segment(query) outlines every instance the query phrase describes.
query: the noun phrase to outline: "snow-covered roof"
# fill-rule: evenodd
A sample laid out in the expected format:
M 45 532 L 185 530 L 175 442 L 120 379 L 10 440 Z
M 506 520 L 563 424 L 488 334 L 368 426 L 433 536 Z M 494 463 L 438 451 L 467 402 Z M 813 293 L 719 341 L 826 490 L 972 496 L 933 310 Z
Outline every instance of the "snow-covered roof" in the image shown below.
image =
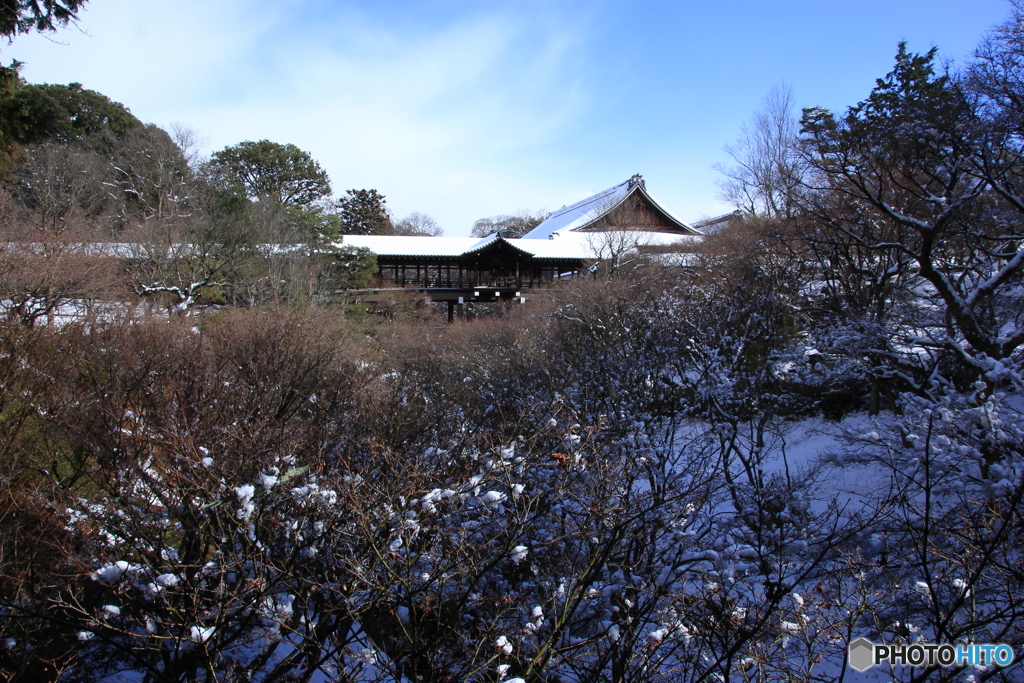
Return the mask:
M 741 211 L 736 210 L 729 213 L 699 220 L 693 223 L 693 227 L 706 235 L 712 235 L 729 226 L 732 222 L 740 219 L 743 215 Z
M 467 237 L 391 236 L 367 235 L 342 235 L 338 245 L 364 247 L 379 256 L 421 258 L 463 258 L 501 242 L 533 258 L 551 260 L 582 260 L 606 258 L 611 252 L 634 248 L 687 244 L 700 237 L 661 232 L 639 231 L 610 231 L 606 232 L 558 232 L 550 239 L 506 239 L 494 234 L 483 238 Z M 122 243 L 86 243 L 65 246 L 70 251 L 91 256 L 105 256 L 119 258 L 140 258 L 166 248 L 168 256 L 180 255 L 200 248 L 187 244 L 175 244 L 162 247 L 126 242 Z M 0 242 L 0 250 L 42 253 L 45 248 L 44 244 L 25 242 Z M 261 249 L 277 253 L 284 253 L 305 248 L 300 244 L 283 245 L 261 245 Z
M 546 240 L 522 238 L 518 239 L 504 239 L 495 234 L 484 238 L 387 236 L 343 235 L 341 244 L 368 248 L 379 256 L 402 257 L 442 257 L 455 258 L 464 257 L 487 248 L 498 242 L 502 242 L 537 259 L 604 259 L 613 251 L 636 248 L 676 245 L 686 245 L 700 239 L 700 236 L 648 231 L 610 231 L 606 232 L 561 232 Z
M 504 242 L 508 244 L 512 244 L 513 240 L 508 240 L 501 237 L 496 232 L 481 239 L 463 254 L 468 254 L 481 251 L 498 242 Z
M 340 244 L 367 248 L 378 256 L 391 257 L 435 257 L 460 258 L 488 248 L 499 241 L 539 259 L 601 259 L 612 249 L 651 246 L 667 246 L 689 242 L 702 237 L 701 233 L 671 214 L 650 197 L 641 176 L 635 175 L 627 181 L 551 214 L 541 224 L 519 239 L 506 239 L 494 234 L 483 238 L 408 236 L 342 235 Z M 587 227 L 613 211 L 631 196 L 638 193 L 675 227 L 672 231 L 618 230 L 583 232 Z
M 639 193 L 670 220 L 675 223 L 682 233 L 699 235 L 700 233 L 673 215 L 656 202 L 647 192 L 643 180 L 638 174 L 626 181 L 609 189 L 597 193 L 581 201 L 553 212 L 539 225 L 523 236 L 523 239 L 550 239 L 555 235 L 582 229 L 609 214 L 634 193 Z
M 543 259 L 591 259 L 590 252 L 583 243 L 575 240 L 558 240 L 510 239 L 509 243 L 531 254 L 534 258 Z
M 363 247 L 380 256 L 421 256 L 458 257 L 491 240 L 491 238 L 459 237 L 403 236 L 353 235 L 341 235 L 341 244 L 348 246 Z
M 342 235 L 341 245 L 367 248 L 378 256 L 403 257 L 441 257 L 456 258 L 466 256 L 489 247 L 500 241 L 536 258 L 547 259 L 576 259 L 589 258 L 589 252 L 572 239 L 564 240 L 559 243 L 539 243 L 535 240 L 506 239 L 494 234 L 483 238 L 400 236 Z
M 23 242 L 1 242 L 0 251 L 7 251 L 27 255 L 31 254 L 40 255 L 57 251 L 66 254 L 73 254 L 92 257 L 105 257 L 129 259 L 162 255 L 166 258 L 201 252 L 201 247 L 188 243 L 154 244 L 127 242 L 71 242 L 63 243 Z
M 603 232 L 579 232 L 569 231 L 556 233 L 549 239 L 544 240 L 528 238 L 508 241 L 518 247 L 533 254 L 538 258 L 566 258 L 599 259 L 607 258 L 612 252 L 648 247 L 659 247 L 673 245 L 686 246 L 700 240 L 700 235 L 684 235 L 654 231 L 620 230 Z

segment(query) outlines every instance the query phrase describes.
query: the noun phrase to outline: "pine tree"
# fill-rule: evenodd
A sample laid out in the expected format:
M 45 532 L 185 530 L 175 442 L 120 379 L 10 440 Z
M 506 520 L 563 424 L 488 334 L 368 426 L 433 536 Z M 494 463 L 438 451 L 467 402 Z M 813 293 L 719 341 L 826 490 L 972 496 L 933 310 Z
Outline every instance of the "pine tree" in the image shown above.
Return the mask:
M 338 200 L 338 211 L 341 217 L 341 230 L 343 234 L 375 235 L 388 234 L 392 232 L 392 224 L 385 201 L 385 197 L 373 189 L 351 189 L 346 192 L 346 196 Z

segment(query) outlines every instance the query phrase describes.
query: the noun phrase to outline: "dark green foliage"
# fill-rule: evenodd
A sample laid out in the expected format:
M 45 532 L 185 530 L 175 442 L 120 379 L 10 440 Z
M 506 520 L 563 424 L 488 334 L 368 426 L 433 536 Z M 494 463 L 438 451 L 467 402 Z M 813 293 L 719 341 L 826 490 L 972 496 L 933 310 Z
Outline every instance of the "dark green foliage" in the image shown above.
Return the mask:
M 0 96 L 9 97 L 13 95 L 15 89 L 19 83 L 19 73 L 22 63 L 12 59 L 12 63 L 7 67 L 0 66 Z
M 251 209 L 251 203 L 245 195 L 238 192 L 236 188 L 225 182 L 223 178 L 208 166 L 199 170 L 197 181 L 197 200 L 210 225 L 223 240 L 253 246 L 256 239 L 255 218 Z
M 309 154 L 293 145 L 262 140 L 257 142 L 246 141 L 226 148 L 213 155 L 212 164 L 226 181 L 236 186 L 241 193 L 253 200 L 274 202 L 282 206 L 293 206 L 308 207 L 330 195 L 331 187 L 327 174 Z
M 368 190 L 364 189 L 360 190 L 351 189 L 346 192 L 346 196 L 338 200 L 338 207 L 341 218 L 341 224 L 340 229 L 343 234 L 378 235 L 387 234 L 392 231 L 390 218 L 385 202 L 385 197 L 373 189 Z
M 330 251 L 334 261 L 331 267 L 331 272 L 335 286 L 340 289 L 357 289 L 371 286 L 374 281 L 374 275 L 377 271 L 377 262 L 376 255 L 368 249 L 362 247 L 342 246 Z
M 314 252 L 339 234 L 339 217 L 327 210 L 331 187 L 327 174 L 309 154 L 293 145 L 262 140 L 257 142 L 246 141 L 217 152 L 201 172 L 212 191 L 213 204 L 237 227 L 243 223 L 251 224 L 256 242 L 264 244 L 289 244 L 306 243 Z M 311 280 L 307 273 L 305 290 L 309 293 Z M 275 277 L 278 283 L 287 278 Z
M 965 93 L 948 75 L 936 75 L 934 70 L 935 48 L 924 55 L 907 54 L 905 44 L 900 44 L 894 69 L 883 79 L 878 79 L 875 88 L 866 100 L 853 107 L 839 120 L 830 112 L 820 109 L 809 109 L 804 112 L 803 126 L 821 160 L 820 164 L 830 171 L 838 171 L 852 163 L 859 165 L 860 183 L 874 184 L 887 192 L 887 197 L 906 200 L 910 197 L 901 194 L 921 195 L 928 191 L 945 192 L 959 184 L 972 185 L 972 178 L 965 174 L 964 162 L 977 131 L 973 128 L 974 116 Z
M 60 85 L 26 85 L 20 81 L 17 74 L 20 64 L 14 61 L 9 67 L 0 67 L 0 174 L 11 180 L 11 169 L 25 158 L 22 146 L 52 142 L 67 144 L 75 143 L 108 156 L 116 146 L 118 140 L 130 132 L 141 130 L 142 124 L 124 106 L 95 91 L 83 89 L 80 84 Z
M 43 32 L 50 32 L 74 22 L 80 9 L 86 4 L 87 0 L 4 0 L 0 5 L 0 34 L 9 38 L 34 31 Z
M 309 242 L 323 244 L 335 239 L 340 233 L 340 218 L 337 214 L 324 212 L 320 207 L 309 209 L 294 207 L 287 207 L 284 213 L 284 219 L 291 229 L 301 235 L 305 235 Z
M 1018 135 L 1003 135 L 998 116 L 978 105 L 978 99 L 949 74 L 935 75 L 934 50 L 924 55 L 909 54 L 901 44 L 893 71 L 879 82 L 868 98 L 839 117 L 822 109 L 805 110 L 803 124 L 809 158 L 825 182 L 806 207 L 832 244 L 870 254 L 877 265 L 888 260 L 884 270 L 856 270 L 856 277 L 869 276 L 877 282 L 893 274 L 913 272 L 932 286 L 946 313 L 946 324 L 936 321 L 928 334 L 935 346 L 953 348 L 958 355 L 1007 358 L 1024 342 L 1024 326 L 1017 294 L 1024 255 L 1020 248 L 1024 207 L 1019 179 L 1024 150 Z
M 114 139 L 142 127 L 141 122 L 124 106 L 93 90 L 84 89 L 80 84 L 74 83 L 69 85 L 23 85 L 16 88 L 11 98 L 0 101 L 0 117 L 5 133 L 20 144 L 40 143 L 53 140 L 66 143 L 74 141 L 101 152 L 108 152 Z
M 11 40 L 18 35 L 33 32 L 52 32 L 75 21 L 78 12 L 88 0 L 4 0 L 0 5 L 0 34 Z M 21 65 L 16 60 L 8 67 L 0 66 L 0 176 L 9 179 L 11 166 L 23 156 L 16 133 L 10 126 L 10 121 L 6 106 L 18 83 L 18 71 Z
M 20 146 L 13 138 L 5 121 L 0 118 L 0 175 L 9 179 L 11 168 L 14 162 L 22 157 L 22 151 Z M 19 82 L 18 71 L 22 65 L 18 62 L 13 60 L 9 67 L 0 66 L 0 103 L 5 102 L 13 96 L 14 90 Z

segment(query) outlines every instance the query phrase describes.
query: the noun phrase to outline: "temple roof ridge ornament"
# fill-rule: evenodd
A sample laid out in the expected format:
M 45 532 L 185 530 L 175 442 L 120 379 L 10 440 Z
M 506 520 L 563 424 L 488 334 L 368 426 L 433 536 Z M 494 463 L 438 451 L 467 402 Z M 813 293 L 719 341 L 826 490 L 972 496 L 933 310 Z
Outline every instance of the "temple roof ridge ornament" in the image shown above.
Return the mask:
M 612 230 L 632 230 L 649 231 L 682 235 L 702 235 L 699 231 L 676 217 L 662 206 L 649 194 L 643 177 L 638 173 L 620 184 L 550 213 L 545 220 L 525 235 L 522 239 L 553 239 L 568 232 L 604 232 Z

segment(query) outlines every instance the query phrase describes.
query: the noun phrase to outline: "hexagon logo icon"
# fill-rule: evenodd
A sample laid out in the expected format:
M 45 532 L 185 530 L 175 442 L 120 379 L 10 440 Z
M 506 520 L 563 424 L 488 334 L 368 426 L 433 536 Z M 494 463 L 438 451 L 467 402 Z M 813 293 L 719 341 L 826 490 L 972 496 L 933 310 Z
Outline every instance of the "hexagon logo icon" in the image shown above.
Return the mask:
M 874 644 L 862 636 L 849 644 L 848 649 L 848 661 L 851 667 L 861 672 L 866 670 L 874 665 Z

